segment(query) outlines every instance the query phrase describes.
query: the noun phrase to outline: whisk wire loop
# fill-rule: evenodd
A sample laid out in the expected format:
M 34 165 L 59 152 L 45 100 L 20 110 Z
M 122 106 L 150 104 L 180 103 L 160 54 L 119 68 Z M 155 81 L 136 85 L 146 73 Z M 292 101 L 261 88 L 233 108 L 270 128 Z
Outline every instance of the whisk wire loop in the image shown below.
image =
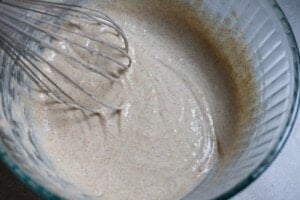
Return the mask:
M 10 1 L 0 0 L 0 41 L 1 47 L 21 68 L 36 85 L 60 102 L 78 108 L 92 112 L 97 112 L 100 106 L 103 106 L 114 109 L 120 109 L 120 105 L 112 105 L 95 96 L 89 89 L 82 86 L 71 77 L 45 58 L 42 53 L 49 50 L 63 57 L 70 67 L 97 74 L 113 82 L 119 81 L 120 73 L 130 67 L 132 61 L 128 53 L 129 49 L 128 41 L 122 29 L 107 15 L 97 10 L 73 4 L 58 3 L 41 0 L 14 0 Z M 97 104 L 96 106 L 86 105 L 78 100 L 60 84 L 41 69 L 41 65 L 46 66 L 69 85 Z M 91 63 L 87 60 L 81 59 L 69 52 L 65 51 L 54 44 L 63 43 L 77 49 L 82 52 L 104 59 L 107 66 L 98 66 L 97 63 Z M 76 21 L 82 21 L 88 24 L 97 25 L 109 29 L 108 33 L 117 39 L 100 38 L 105 34 L 101 32 L 95 36 L 77 27 Z M 86 45 L 79 41 L 89 41 L 94 45 Z

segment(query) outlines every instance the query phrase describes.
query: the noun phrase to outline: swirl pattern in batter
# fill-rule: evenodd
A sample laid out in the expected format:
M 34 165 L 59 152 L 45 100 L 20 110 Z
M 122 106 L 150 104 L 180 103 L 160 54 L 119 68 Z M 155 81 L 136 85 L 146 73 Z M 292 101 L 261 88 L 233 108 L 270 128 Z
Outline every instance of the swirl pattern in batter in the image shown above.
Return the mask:
M 101 4 L 112 17 L 121 23 L 122 27 L 127 34 L 130 44 L 130 54 L 133 59 L 132 67 L 123 75 L 121 84 L 113 83 L 106 83 L 93 77 L 78 75 L 79 81 L 93 90 L 95 94 L 109 101 L 120 104 L 125 108 L 117 112 L 109 109 L 103 108 L 100 113 L 91 115 L 80 110 L 72 109 L 64 105 L 54 103 L 45 94 L 37 92 L 33 93 L 34 107 L 31 113 L 39 141 L 58 172 L 67 180 L 102 199 L 170 199 L 179 198 L 194 188 L 209 172 L 217 161 L 218 157 L 216 132 L 225 132 L 229 130 L 232 111 L 230 88 L 219 69 L 222 65 L 207 48 L 204 40 L 200 38 L 196 30 L 186 24 L 184 20 L 172 12 L 172 5 L 166 10 L 160 6 L 142 1 L 111 1 Z M 98 59 L 81 53 L 71 47 L 57 44 L 58 48 L 71 52 L 78 57 L 102 65 Z M 64 62 L 61 57 L 53 52 L 45 52 L 45 57 L 54 64 Z M 86 31 L 93 31 L 96 26 L 77 23 L 77 27 Z M 88 46 L 90 41 L 85 41 Z

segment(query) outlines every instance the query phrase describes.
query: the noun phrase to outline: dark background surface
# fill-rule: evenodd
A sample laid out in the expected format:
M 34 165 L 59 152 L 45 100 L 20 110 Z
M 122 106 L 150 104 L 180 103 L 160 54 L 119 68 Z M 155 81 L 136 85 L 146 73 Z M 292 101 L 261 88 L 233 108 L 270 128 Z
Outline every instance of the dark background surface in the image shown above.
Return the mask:
M 41 200 L 41 198 L 39 197 L 32 191 L 26 186 L 21 183 L 6 167 L 4 164 L 0 162 L 0 200 Z

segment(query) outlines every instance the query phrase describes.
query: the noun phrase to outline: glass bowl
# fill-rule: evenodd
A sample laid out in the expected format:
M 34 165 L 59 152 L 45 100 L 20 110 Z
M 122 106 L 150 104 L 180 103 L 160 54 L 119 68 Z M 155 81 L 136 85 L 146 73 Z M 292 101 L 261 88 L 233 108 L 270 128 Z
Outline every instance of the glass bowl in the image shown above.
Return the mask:
M 281 9 L 274 0 L 266 0 L 262 1 L 256 0 L 206 0 L 200 1 L 188 0 L 184 2 L 189 4 L 201 12 L 207 12 L 212 20 L 217 20 L 224 23 L 234 31 L 235 36 L 245 43 L 249 57 L 253 67 L 253 75 L 257 92 L 255 105 L 250 107 L 249 110 L 256 110 L 251 120 L 252 125 L 243 129 L 236 145 L 232 159 L 219 170 L 212 173 L 193 190 L 182 198 L 187 200 L 206 199 L 225 199 L 234 195 L 246 187 L 263 173 L 277 156 L 285 143 L 294 125 L 299 105 L 299 53 L 292 30 Z M 1 106 L 0 113 L 0 158 L 20 180 L 46 199 L 93 199 L 98 198 L 83 192 L 79 188 L 64 180 L 58 175 L 39 149 L 35 140 L 34 132 L 28 118 L 28 111 L 26 107 L 29 97 L 29 80 L 8 56 L 0 48 L 0 97 Z

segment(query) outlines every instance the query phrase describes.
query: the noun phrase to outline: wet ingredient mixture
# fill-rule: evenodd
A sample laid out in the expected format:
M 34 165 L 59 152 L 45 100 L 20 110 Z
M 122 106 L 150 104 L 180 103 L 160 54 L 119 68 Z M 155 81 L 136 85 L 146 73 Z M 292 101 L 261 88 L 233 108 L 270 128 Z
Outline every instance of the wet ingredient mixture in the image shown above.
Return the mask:
M 222 71 L 222 64 L 209 49 L 203 36 L 199 34 L 192 24 L 188 24 L 178 10 L 175 1 L 163 2 L 157 1 L 115 0 L 111 1 L 96 1 L 93 6 L 98 6 L 119 23 L 128 37 L 130 48 L 130 54 L 133 60 L 131 68 L 123 74 L 121 84 L 106 82 L 100 78 L 77 75 L 81 83 L 90 88 L 94 93 L 107 101 L 121 105 L 123 109 L 119 111 L 104 108 L 97 114 L 91 114 L 56 103 L 41 92 L 34 92 L 32 96 L 34 105 L 31 113 L 34 125 L 40 145 L 48 156 L 58 173 L 68 181 L 101 199 L 150 199 L 178 199 L 190 191 L 200 182 L 204 179 L 220 158 L 217 141 L 217 135 L 224 138 L 232 131 L 235 109 L 234 99 L 231 84 Z M 56 44 L 59 48 L 68 51 L 82 59 L 88 60 L 101 66 L 101 60 L 79 52 L 71 47 L 60 44 Z M 77 22 L 75 27 L 79 31 L 92 31 L 99 26 Z M 53 52 L 45 52 L 45 56 L 51 63 L 66 62 Z M 88 46 L 91 41 L 85 41 Z

